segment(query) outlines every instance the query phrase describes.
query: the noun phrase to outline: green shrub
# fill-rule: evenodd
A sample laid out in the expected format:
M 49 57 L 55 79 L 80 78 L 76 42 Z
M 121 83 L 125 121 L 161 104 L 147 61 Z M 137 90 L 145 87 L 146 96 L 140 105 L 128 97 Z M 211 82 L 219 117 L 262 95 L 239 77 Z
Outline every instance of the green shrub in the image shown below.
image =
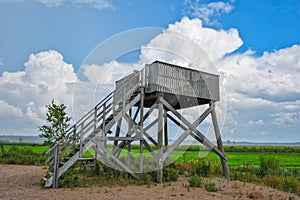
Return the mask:
M 211 166 L 211 162 L 205 160 L 199 159 L 192 165 L 194 165 L 192 171 L 191 170 L 191 175 L 198 176 L 207 177 L 210 171 Z
M 74 176 L 70 174 L 64 174 L 59 180 L 59 187 L 73 188 L 78 186 L 79 182 L 78 181 L 78 176 Z
M 151 183 L 151 176 L 147 173 L 144 173 L 140 174 L 140 175 L 138 179 L 138 184 L 140 185 L 144 185 L 145 184 L 150 185 Z
M 280 161 L 274 157 L 270 156 L 260 156 L 259 161 L 260 159 L 260 166 L 259 164 L 260 170 L 260 176 L 262 177 L 266 175 L 272 175 L 276 173 L 277 170 L 278 172 L 280 165 Z
M 205 189 L 210 192 L 217 192 L 218 190 L 218 188 L 217 188 L 215 183 L 213 182 L 206 182 L 205 185 Z
M 288 192 L 295 193 L 299 192 L 298 193 L 300 192 L 298 191 L 297 191 L 300 184 L 298 179 L 297 179 L 293 177 L 285 177 L 281 176 L 277 179 L 278 181 L 277 182 L 278 186 L 277 184 L 278 189 Z
M 79 185 L 78 176 L 74 174 L 77 174 L 73 172 L 75 172 L 75 166 L 74 166 L 72 167 L 63 174 L 59 179 L 59 187 L 72 188 L 77 187 Z
M 177 170 L 173 168 L 169 167 L 167 167 L 163 169 L 163 176 L 164 180 L 168 182 L 172 182 L 177 180 L 179 175 L 177 174 L 179 174 Z
M 262 178 L 262 180 L 263 184 L 270 187 L 276 188 L 278 184 L 277 182 L 277 178 L 276 176 L 272 176 L 268 175 Z
M 196 176 L 191 176 L 189 179 L 189 186 L 192 187 L 200 187 L 202 183 L 202 179 L 200 177 Z

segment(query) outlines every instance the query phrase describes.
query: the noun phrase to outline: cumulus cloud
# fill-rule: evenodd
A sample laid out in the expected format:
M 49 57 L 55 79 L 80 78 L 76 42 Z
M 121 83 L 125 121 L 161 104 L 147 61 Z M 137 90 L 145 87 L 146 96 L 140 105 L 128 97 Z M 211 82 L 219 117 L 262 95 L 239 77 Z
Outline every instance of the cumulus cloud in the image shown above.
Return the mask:
M 99 10 L 102 9 L 115 9 L 115 8 L 112 3 L 111 1 L 103 0 L 72 0 L 73 5 L 74 4 L 81 5 L 85 5 L 90 6 L 94 8 Z
M 260 119 L 261 120 L 255 121 L 250 120 L 248 123 L 249 125 L 254 126 L 260 126 L 264 125 L 264 121 Z
M 115 82 L 121 78 L 131 73 L 135 69 L 139 69 L 141 65 L 137 64 L 120 63 L 116 61 L 111 61 L 100 66 L 95 64 L 86 64 L 81 67 L 81 69 L 77 75 L 80 80 L 75 82 L 72 96 L 73 102 L 73 111 L 75 120 L 80 118 L 83 113 L 89 110 L 103 98 L 107 95 L 114 90 Z
M 50 102 L 52 98 L 64 103 L 71 105 L 72 100 L 71 98 L 73 85 L 76 80 L 76 75 L 72 66 L 63 61 L 63 56 L 56 51 L 51 50 L 46 52 L 41 52 L 37 54 L 31 54 L 28 60 L 25 64 L 25 70 L 17 72 L 4 72 L 0 78 L 0 92 L 1 106 L 0 115 L 8 120 L 11 119 L 11 123 L 19 123 L 20 129 L 22 125 L 31 124 L 37 128 L 37 125 L 43 122 L 45 111 L 44 106 Z M 15 119 L 16 115 L 18 117 L 22 117 L 22 119 Z
M 175 60 L 181 64 L 190 62 L 195 65 L 194 68 L 204 68 L 207 70 L 211 70 L 213 63 L 227 54 L 232 52 L 239 48 L 243 43 L 239 36 L 237 29 L 221 30 L 218 31 L 210 28 L 204 28 L 200 19 L 190 19 L 187 17 L 183 17 L 180 22 L 176 22 L 175 24 L 170 24 L 167 30 L 150 41 L 150 43 L 142 47 L 142 51 L 141 60 L 145 62 L 151 62 L 156 59 L 163 60 L 169 62 Z
M 238 95 L 243 98 L 244 97 L 248 99 L 261 99 L 264 101 L 269 101 L 270 103 L 286 101 L 294 101 L 300 98 L 300 83 L 296 80 L 300 75 L 300 46 L 294 45 L 294 46 L 272 52 L 266 52 L 260 57 L 256 57 L 251 53 L 245 52 L 247 53 L 233 55 L 220 60 L 217 65 L 226 78 L 225 84 L 227 89 L 233 93 Z
M 62 5 L 65 1 L 66 0 L 35 0 L 38 2 L 46 6 L 47 7 L 57 7 Z
M 187 7 L 184 11 L 184 13 L 192 17 L 195 17 L 203 20 L 206 24 L 211 25 L 218 23 L 216 22 L 218 21 L 213 18 L 219 16 L 222 14 L 226 14 L 231 12 L 234 8 L 234 6 L 227 2 L 220 1 L 216 2 L 212 2 L 207 4 L 203 4 L 198 0 L 195 1 L 191 0 L 185 0 L 184 3 Z
M 294 126 L 298 123 L 300 122 L 300 112 L 286 112 L 284 113 L 278 113 L 270 115 L 276 119 L 272 122 L 278 126 L 285 127 L 289 127 Z
M 18 117 L 18 118 L 23 116 L 22 110 L 19 108 L 12 105 L 10 105 L 6 102 L 2 100 L 0 100 L 0 118 L 9 117 L 7 116 L 12 117 Z
M 55 7 L 59 7 L 65 5 L 85 6 L 89 6 L 96 9 L 100 10 L 101 9 L 115 9 L 115 8 L 111 1 L 107 0 L 34 0 L 37 2 L 45 6 L 50 8 Z M 7 2 L 12 3 L 10 2 L 19 3 L 23 3 L 27 1 L 21 0 L 0 0 L 0 3 Z

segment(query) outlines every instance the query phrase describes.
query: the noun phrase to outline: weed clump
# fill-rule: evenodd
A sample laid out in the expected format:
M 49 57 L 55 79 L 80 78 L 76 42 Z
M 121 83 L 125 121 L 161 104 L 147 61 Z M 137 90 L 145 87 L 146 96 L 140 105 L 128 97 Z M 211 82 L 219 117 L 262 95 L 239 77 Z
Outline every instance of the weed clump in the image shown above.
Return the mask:
M 215 183 L 213 182 L 206 182 L 205 185 L 205 189 L 210 192 L 216 192 L 220 189 L 217 188 Z
M 200 187 L 202 184 L 202 179 L 200 177 L 196 176 L 191 176 L 189 179 L 189 186 L 192 187 Z

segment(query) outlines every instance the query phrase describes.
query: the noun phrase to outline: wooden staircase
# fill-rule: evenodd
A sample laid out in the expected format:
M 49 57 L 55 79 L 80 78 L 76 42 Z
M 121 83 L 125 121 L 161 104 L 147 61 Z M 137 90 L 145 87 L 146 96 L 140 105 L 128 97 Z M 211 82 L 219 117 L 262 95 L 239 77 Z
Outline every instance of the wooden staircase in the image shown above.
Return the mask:
M 140 73 L 136 72 L 129 79 L 124 81 L 124 83 L 107 96 L 72 126 L 66 131 L 66 135 L 60 140 L 53 143 L 47 153 L 49 156 L 45 163 L 49 165 L 47 174 L 44 178 L 45 183 L 45 187 L 58 187 L 58 180 L 69 168 L 73 166 L 75 162 L 79 160 L 84 153 L 95 146 L 95 138 L 104 137 L 111 133 L 110 129 L 120 120 L 125 113 L 140 101 L 141 97 L 142 82 L 140 78 Z

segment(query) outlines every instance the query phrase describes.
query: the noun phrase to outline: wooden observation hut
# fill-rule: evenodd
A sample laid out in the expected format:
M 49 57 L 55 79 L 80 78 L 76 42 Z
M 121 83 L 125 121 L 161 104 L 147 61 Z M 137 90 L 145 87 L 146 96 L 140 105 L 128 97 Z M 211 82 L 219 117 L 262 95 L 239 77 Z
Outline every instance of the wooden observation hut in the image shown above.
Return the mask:
M 48 158 L 50 178 L 45 178 L 45 187 L 58 187 L 58 178 L 78 160 L 82 159 L 81 156 L 87 151 L 92 148 L 95 150 L 97 157 L 109 166 L 130 173 L 133 177 L 138 178 L 140 173 L 154 169 L 157 173 L 157 181 L 162 182 L 163 175 L 162 171 L 164 163 L 168 162 L 169 157 L 189 135 L 190 136 L 217 154 L 220 158 L 224 176 L 229 179 L 229 173 L 218 124 L 215 109 L 215 102 L 220 100 L 219 83 L 219 76 L 212 74 L 157 61 L 151 64 L 147 64 L 139 71 L 135 71 L 129 75 L 117 81 L 115 90 L 106 97 L 68 130 L 66 136 L 62 139 L 53 144 L 49 151 L 50 156 Z M 217 143 L 217 147 L 197 128 L 210 114 L 212 121 Z M 207 106 L 206 110 L 198 116 L 196 120 L 192 122 L 180 113 L 180 109 L 195 107 L 198 106 Z M 170 143 L 169 136 L 170 128 L 168 123 L 172 123 L 182 131 L 176 139 Z M 139 148 L 139 156 L 136 157 L 132 156 L 132 144 L 138 144 Z M 152 160 L 153 166 L 149 166 L 149 160 Z

